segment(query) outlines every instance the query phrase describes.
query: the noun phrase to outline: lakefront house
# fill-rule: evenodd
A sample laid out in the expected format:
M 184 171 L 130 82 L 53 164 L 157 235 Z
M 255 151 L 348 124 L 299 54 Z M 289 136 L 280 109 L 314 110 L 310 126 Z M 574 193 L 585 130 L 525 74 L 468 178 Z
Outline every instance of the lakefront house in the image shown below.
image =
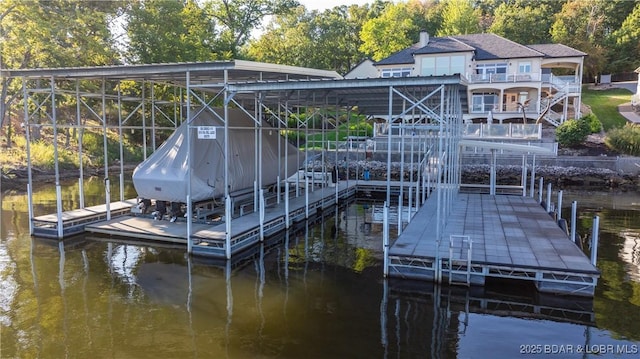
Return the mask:
M 427 32 L 421 32 L 419 42 L 390 56 L 372 64 L 377 71 L 377 77 L 438 76 L 460 74 L 467 85 L 466 99 L 463 103 L 464 122 L 539 122 L 546 121 L 556 126 L 568 119 L 580 117 L 581 91 L 584 58 L 587 54 L 562 44 L 523 45 L 494 34 L 487 33 L 438 37 L 430 37 Z

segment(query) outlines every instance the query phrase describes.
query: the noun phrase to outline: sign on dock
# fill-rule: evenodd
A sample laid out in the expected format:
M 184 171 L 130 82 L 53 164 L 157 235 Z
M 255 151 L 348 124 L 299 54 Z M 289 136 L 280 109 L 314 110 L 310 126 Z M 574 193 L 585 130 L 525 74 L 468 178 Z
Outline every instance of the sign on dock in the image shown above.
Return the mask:
M 197 126 L 197 133 L 198 139 L 216 139 L 216 127 L 214 126 Z

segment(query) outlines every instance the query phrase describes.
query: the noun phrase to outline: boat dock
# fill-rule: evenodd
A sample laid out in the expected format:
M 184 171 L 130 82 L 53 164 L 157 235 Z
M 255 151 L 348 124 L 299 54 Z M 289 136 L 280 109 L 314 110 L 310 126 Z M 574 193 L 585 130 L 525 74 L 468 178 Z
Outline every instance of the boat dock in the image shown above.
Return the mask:
M 439 237 L 435 232 L 437 218 L 437 201 L 433 197 L 425 203 L 389 250 L 389 275 L 395 277 L 439 281 L 446 277 L 451 284 L 484 285 L 486 278 L 514 279 L 533 282 L 539 291 L 574 295 L 593 296 L 599 275 L 599 271 L 538 202 L 531 198 L 512 195 L 493 195 L 459 193 L 452 201 L 452 210 Z

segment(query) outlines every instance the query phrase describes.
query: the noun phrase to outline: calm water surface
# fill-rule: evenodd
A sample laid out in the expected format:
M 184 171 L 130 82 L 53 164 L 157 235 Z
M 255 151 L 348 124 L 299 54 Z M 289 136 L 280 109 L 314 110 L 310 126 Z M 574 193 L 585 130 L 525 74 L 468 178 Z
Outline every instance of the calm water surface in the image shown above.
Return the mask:
M 243 260 L 227 263 L 187 257 L 183 248 L 158 247 L 81 237 L 61 242 L 30 238 L 29 233 L 26 195 L 7 191 L 2 194 L 0 257 L 0 358 L 426 358 L 487 358 L 540 357 L 539 352 L 559 358 L 640 357 L 640 194 L 565 192 L 564 203 L 579 200 L 580 213 L 578 232 L 587 244 L 593 215 L 602 218 L 598 265 L 602 272 L 594 301 L 537 294 L 531 287 L 500 283 L 481 288 L 466 289 L 382 279 L 381 256 L 381 229 L 374 203 L 358 201 L 328 212 L 322 220 L 305 224 L 258 247 Z M 35 191 L 35 215 L 55 212 L 55 190 L 48 185 Z M 86 183 L 87 205 L 105 200 L 101 180 Z M 64 191 L 65 208 L 78 205 L 77 185 L 69 184 Z M 135 197 L 128 185 L 126 198 Z M 119 197 L 118 188 L 112 188 L 112 196 Z

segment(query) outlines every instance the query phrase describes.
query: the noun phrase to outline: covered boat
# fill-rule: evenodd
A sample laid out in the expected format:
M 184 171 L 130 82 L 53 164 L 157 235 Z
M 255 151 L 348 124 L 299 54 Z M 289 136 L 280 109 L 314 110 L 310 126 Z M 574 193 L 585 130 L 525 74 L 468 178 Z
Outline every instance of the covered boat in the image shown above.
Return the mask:
M 225 140 L 224 136 L 223 109 L 202 109 L 194 112 L 195 116 L 191 122 L 190 140 L 191 146 L 189 164 L 191 168 L 191 197 L 194 202 L 221 197 L 224 193 Z M 185 202 L 188 193 L 187 148 L 187 123 L 185 122 L 150 156 L 135 168 L 133 175 L 133 183 L 139 197 L 164 201 Z M 258 169 L 256 165 L 256 145 L 254 127 L 255 121 L 240 109 L 229 109 L 229 189 L 231 193 L 253 188 Z M 278 131 L 262 120 L 262 141 L 260 149 L 262 160 L 262 185 L 266 186 L 277 182 L 277 178 L 285 179 L 297 171 L 303 158 L 295 146 L 288 144 Z M 285 151 L 288 164 L 285 174 Z

